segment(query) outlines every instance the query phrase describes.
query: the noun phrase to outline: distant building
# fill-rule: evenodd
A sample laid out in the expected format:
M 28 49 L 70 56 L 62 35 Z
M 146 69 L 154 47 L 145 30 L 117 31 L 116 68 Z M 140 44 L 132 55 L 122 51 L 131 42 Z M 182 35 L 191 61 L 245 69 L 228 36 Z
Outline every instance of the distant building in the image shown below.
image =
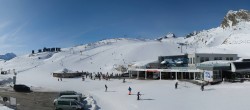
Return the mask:
M 43 51 L 40 49 L 38 49 L 38 53 L 41 53 Z
M 39 52 L 38 50 L 38 53 L 45 52 L 60 52 L 61 50 L 61 48 L 56 47 L 52 48 L 48 48 L 44 47 L 43 49 L 38 49 L 41 51 Z
M 144 63 L 144 65 L 135 65 L 137 66 L 130 65 L 128 71 L 130 77 L 135 77 L 138 79 L 173 79 L 180 80 L 184 79 L 189 80 L 200 80 L 210 82 L 218 82 L 223 81 L 223 79 L 231 81 L 234 81 L 240 79 L 250 79 L 250 60 L 235 61 L 239 59 L 239 58 L 237 54 L 231 54 L 209 53 L 196 53 L 194 54 L 175 55 L 169 56 L 159 56 L 157 62 L 152 62 Z

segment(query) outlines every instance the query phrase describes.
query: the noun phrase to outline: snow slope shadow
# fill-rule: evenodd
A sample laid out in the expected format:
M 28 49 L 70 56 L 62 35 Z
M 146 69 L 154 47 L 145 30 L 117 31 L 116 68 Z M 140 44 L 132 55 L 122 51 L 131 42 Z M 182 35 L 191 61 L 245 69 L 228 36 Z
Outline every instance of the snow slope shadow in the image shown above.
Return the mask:
M 147 98 L 143 99 L 145 98 L 141 98 L 140 100 L 154 100 L 156 99 Z
M 118 92 L 116 91 L 105 91 L 108 92 Z
M 216 90 L 214 88 L 210 88 L 208 89 L 204 89 L 204 91 L 211 91 Z

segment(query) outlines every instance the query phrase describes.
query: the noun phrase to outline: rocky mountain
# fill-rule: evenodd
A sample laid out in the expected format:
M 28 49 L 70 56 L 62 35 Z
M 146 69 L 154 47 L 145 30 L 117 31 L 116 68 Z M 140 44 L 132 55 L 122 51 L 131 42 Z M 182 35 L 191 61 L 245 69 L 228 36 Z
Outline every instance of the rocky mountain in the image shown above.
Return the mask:
M 177 38 L 177 36 L 173 33 L 169 32 L 168 34 L 162 37 L 157 38 L 156 40 L 161 41 L 165 39 L 173 38 Z
M 240 10 L 238 11 L 229 11 L 224 18 L 224 19 L 219 27 L 201 31 L 197 33 L 192 33 L 187 35 L 186 38 L 185 42 L 192 46 L 193 47 L 212 47 L 221 45 L 230 42 L 234 42 L 231 40 L 241 40 L 245 41 L 248 39 L 242 39 L 242 35 L 243 33 L 245 37 L 246 36 L 250 35 L 250 30 L 249 32 L 250 26 L 250 15 L 249 11 L 245 10 Z M 236 36 L 239 38 L 232 39 L 232 37 L 234 37 Z M 228 40 L 230 39 L 231 41 Z
M 7 60 L 9 60 L 16 57 L 17 56 L 13 53 L 7 53 L 4 55 L 0 55 L 0 59 Z
M 240 22 L 245 21 L 250 21 L 250 12 L 248 10 L 244 10 L 242 9 L 238 11 L 234 11 L 230 10 L 224 18 L 221 24 L 221 27 L 224 28 L 228 27 L 235 26 Z

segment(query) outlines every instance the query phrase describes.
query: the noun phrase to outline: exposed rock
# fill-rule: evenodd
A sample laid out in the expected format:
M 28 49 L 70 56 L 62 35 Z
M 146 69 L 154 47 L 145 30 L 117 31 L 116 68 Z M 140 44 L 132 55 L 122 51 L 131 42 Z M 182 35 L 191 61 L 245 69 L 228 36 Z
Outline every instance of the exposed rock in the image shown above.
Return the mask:
M 242 9 L 238 11 L 234 11 L 230 10 L 224 18 L 221 24 L 221 27 L 224 28 L 234 26 L 238 24 L 239 22 L 244 21 L 250 21 L 250 12 L 248 10 L 244 10 Z

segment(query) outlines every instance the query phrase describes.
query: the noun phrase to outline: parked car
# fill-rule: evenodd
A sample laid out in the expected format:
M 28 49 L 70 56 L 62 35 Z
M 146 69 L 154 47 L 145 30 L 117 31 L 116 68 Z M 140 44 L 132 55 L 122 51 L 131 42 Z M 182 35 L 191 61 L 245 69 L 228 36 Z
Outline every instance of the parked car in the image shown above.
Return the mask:
M 82 94 L 80 93 L 78 93 L 74 91 L 63 91 L 59 93 L 59 96 L 66 95 L 79 95 L 82 99 Z
M 16 92 L 31 92 L 30 86 L 29 88 L 28 86 L 21 84 L 15 84 L 13 88 Z
M 82 103 L 82 97 L 79 95 L 63 95 L 54 100 L 54 105 L 55 103 L 58 99 L 74 99 L 79 102 Z
M 84 105 L 80 103 L 74 99 L 58 99 L 57 101 L 56 99 L 55 105 L 55 109 L 58 110 L 83 110 L 84 109 Z

